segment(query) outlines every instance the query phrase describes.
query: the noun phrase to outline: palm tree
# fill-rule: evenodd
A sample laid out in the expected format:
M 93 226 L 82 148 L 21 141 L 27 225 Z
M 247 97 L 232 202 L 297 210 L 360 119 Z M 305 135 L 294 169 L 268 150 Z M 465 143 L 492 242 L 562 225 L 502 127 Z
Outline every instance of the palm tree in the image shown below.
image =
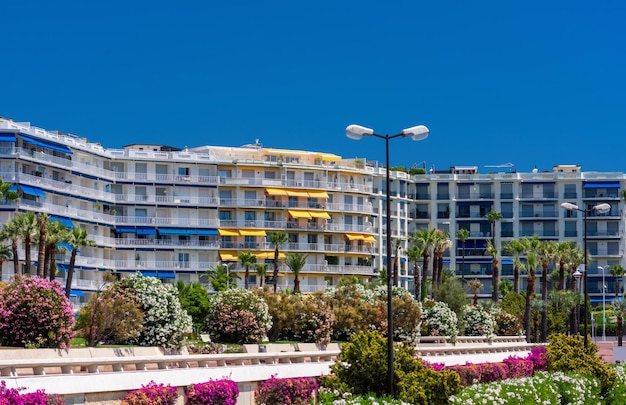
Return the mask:
M 524 254 L 524 246 L 518 239 L 514 239 L 504 245 L 503 248 L 506 253 L 514 257 L 514 269 L 513 277 L 514 275 L 513 286 L 513 292 L 520 293 L 519 282 L 520 256 Z
M 244 287 L 247 291 L 249 288 L 249 270 L 250 266 L 256 264 L 256 257 L 249 252 L 243 252 L 239 254 L 238 259 L 240 264 L 245 268 L 244 283 Z
M 490 211 L 483 217 L 491 223 L 491 227 L 492 245 L 496 248 L 496 222 L 501 220 L 503 218 L 502 214 L 496 211 Z M 498 293 L 498 289 L 499 275 L 497 269 L 496 270 L 497 264 L 497 257 L 494 256 L 494 270 L 492 274 L 493 293 L 492 298 L 494 302 L 497 302 L 499 294 Z
M 57 250 L 61 249 L 65 251 L 64 247 L 57 246 L 58 243 L 68 241 L 69 235 L 68 229 L 59 221 L 48 221 L 46 232 L 46 240 L 44 277 L 48 274 L 50 281 L 54 280 L 56 276 L 56 254 Z
M 234 272 L 230 272 L 228 265 L 223 264 L 219 264 L 207 270 L 205 273 L 214 290 L 218 292 L 227 290 L 229 288 L 236 288 L 236 280 L 241 278 Z
M 565 242 L 559 243 L 557 242 L 555 246 L 555 257 L 554 255 L 555 262 L 558 262 L 559 274 L 558 280 L 555 285 L 556 289 L 561 290 L 565 289 L 565 269 L 568 256 L 571 252 L 572 246 L 576 245 L 572 242 Z
M 465 266 L 465 254 L 466 240 L 469 238 L 470 234 L 469 230 L 462 228 L 456 232 L 456 236 L 457 240 L 461 241 L 462 249 L 462 258 L 461 275 L 462 280 L 464 280 Z
M 289 240 L 286 234 L 281 232 L 272 232 L 268 234 L 270 242 L 275 248 L 274 255 L 274 261 L 273 284 L 273 290 L 275 294 L 277 291 L 277 285 L 279 269 L 278 267 L 279 253 L 279 249 L 281 245 L 285 243 Z
M 438 285 L 441 285 L 443 280 L 443 258 L 445 251 L 449 249 L 453 245 L 449 237 L 449 232 L 440 231 L 442 235 L 442 239 L 439 246 L 438 259 L 437 282 Z
M 38 255 L 37 272 L 37 276 L 42 278 L 45 277 L 45 256 L 47 240 L 47 233 L 48 213 L 37 213 L 36 218 L 37 223 L 39 232 L 38 239 Z
M 415 232 L 412 238 L 413 242 L 417 245 L 423 247 L 423 260 L 422 264 L 421 285 L 422 290 L 421 293 L 422 301 L 427 297 L 427 279 L 428 275 L 429 255 L 429 250 L 432 245 L 434 236 L 436 229 L 422 229 Z
M 493 260 L 492 269 L 493 274 L 492 277 L 492 302 L 497 303 L 499 299 L 498 284 L 499 286 L 499 264 L 498 255 L 499 253 L 497 248 L 493 245 L 492 241 L 487 241 L 487 246 L 486 253 L 491 256 L 492 256 Z
M 14 275 L 20 274 L 19 265 L 18 249 L 19 231 L 17 222 L 14 216 L 9 222 L 5 223 L 0 234 L 0 238 L 3 240 L 11 240 L 11 246 L 12 256 L 14 268 Z
M 267 273 L 268 268 L 268 264 L 266 263 L 255 263 L 253 266 L 256 272 L 257 276 L 260 280 L 260 287 L 262 288 L 263 286 L 265 277 Z
M 397 238 L 394 242 L 394 248 L 395 252 L 393 266 L 393 284 L 394 286 L 398 286 L 399 282 L 399 253 L 401 246 L 401 240 Z
M 506 280 L 502 280 L 499 284 L 499 290 L 502 297 L 502 298 L 506 297 L 507 294 L 513 291 L 513 284 L 511 280 L 505 279 Z
M 538 257 L 537 253 L 539 241 L 536 235 L 535 237 L 521 239 L 525 247 L 526 257 L 526 263 L 521 268 L 527 272 L 527 284 L 525 304 L 524 325 L 526 332 L 526 339 L 529 344 L 531 340 L 531 327 L 530 323 L 531 319 L 531 305 L 535 287 L 535 273 L 538 266 Z
M 547 302 L 548 296 L 547 292 L 548 278 L 548 268 L 550 263 L 554 260 L 556 253 L 556 242 L 552 241 L 542 241 L 539 245 L 538 254 L 539 252 L 542 268 L 541 293 L 541 299 L 544 303 L 541 314 L 542 323 L 541 328 L 541 339 L 543 343 L 547 340 Z
M 414 269 L 415 291 L 415 299 L 420 302 L 421 298 L 421 285 L 419 267 L 418 263 L 422 256 L 423 252 L 423 248 L 417 244 L 410 247 L 407 251 L 407 255 L 408 259 L 414 263 Z
M 11 248 L 10 247 L 3 244 L 0 244 L 0 282 L 2 279 L 2 273 L 3 263 L 6 261 L 10 260 L 12 256 Z
M 619 291 L 619 286 L 620 282 L 619 278 L 624 276 L 626 272 L 626 271 L 621 265 L 617 264 L 616 264 L 612 266 L 611 266 L 609 270 L 611 275 L 615 278 L 615 297 L 616 301 L 618 299 Z
M 441 282 L 442 274 L 441 276 L 442 268 L 443 252 L 447 246 L 448 234 L 438 229 L 434 229 L 432 238 L 433 252 L 433 270 L 432 279 L 433 293 L 436 286 L 438 286 Z
M 473 294 L 473 301 L 472 305 L 475 306 L 478 304 L 478 292 L 483 288 L 483 284 L 477 279 L 476 279 L 469 281 L 468 285 Z
M 9 201 L 14 201 L 18 199 L 19 199 L 19 194 L 15 191 L 10 190 L 13 185 L 13 184 L 5 182 L 0 179 L 0 200 L 8 202 Z
M 622 347 L 623 343 L 623 316 L 626 311 L 626 299 L 620 300 L 614 300 L 612 305 L 617 317 L 617 330 L 618 346 Z
M 289 252 L 286 257 L 286 264 L 291 270 L 294 274 L 294 293 L 300 293 L 300 285 L 299 274 L 306 264 L 306 260 L 309 255 L 302 255 L 297 253 Z
M 78 252 L 79 248 L 87 246 L 95 246 L 95 241 L 88 239 L 87 236 L 88 236 L 87 231 L 79 228 L 73 228 L 71 232 L 69 233 L 68 242 L 72 249 L 71 253 L 70 262 L 68 268 L 66 282 L 66 288 L 65 293 L 67 298 L 70 298 L 71 287 L 73 276 L 77 252 Z
M 17 215 L 15 218 L 18 225 L 20 239 L 21 239 L 24 245 L 25 255 L 25 266 L 24 273 L 31 275 L 31 246 L 33 239 L 37 237 L 38 233 L 38 227 L 36 217 L 33 212 L 28 212 L 26 213 Z

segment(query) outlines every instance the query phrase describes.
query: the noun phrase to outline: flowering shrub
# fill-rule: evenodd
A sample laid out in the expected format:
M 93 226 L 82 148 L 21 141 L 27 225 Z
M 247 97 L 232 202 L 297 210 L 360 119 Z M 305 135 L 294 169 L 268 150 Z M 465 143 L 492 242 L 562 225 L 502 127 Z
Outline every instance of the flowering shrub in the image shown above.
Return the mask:
M 494 362 L 492 363 L 485 363 L 481 364 L 481 368 L 480 381 L 483 383 L 495 381 L 499 381 L 508 378 L 508 366 L 504 363 Z
M 195 384 L 193 384 L 185 388 L 185 394 L 187 397 L 187 405 L 235 405 L 239 394 L 238 386 L 235 381 L 222 379 L 224 380 L 218 380 Z
M 460 384 L 465 387 L 473 384 L 481 382 L 481 375 L 482 369 L 480 364 L 465 363 L 467 364 L 463 365 L 452 366 L 448 368 L 452 370 L 459 374 L 460 380 Z
M 516 316 L 511 314 L 497 307 L 494 308 L 490 309 L 490 313 L 491 313 L 496 323 L 496 329 L 495 333 L 500 336 L 524 336 L 524 330 L 521 317 Z
M 450 336 L 453 340 L 458 334 L 458 330 L 457 326 L 458 320 L 456 314 L 450 309 L 446 303 L 439 301 L 435 301 L 428 299 L 422 303 L 422 317 L 421 334 L 424 336 Z
M 5 346 L 31 347 L 66 348 L 73 338 L 75 321 L 71 303 L 66 297 L 57 281 L 50 281 L 44 278 L 34 277 L 23 277 L 18 275 L 12 278 L 10 282 L 0 289 L 0 345 Z
M 157 384 L 152 380 L 147 386 L 142 385 L 142 388 L 133 391 L 126 395 L 122 401 L 121 405 L 175 405 L 177 398 L 177 388 L 169 385 Z
M 532 362 L 533 366 L 533 371 L 537 372 L 538 371 L 547 371 L 547 365 L 548 355 L 545 346 L 540 346 L 532 349 L 526 359 Z
M 292 320 L 294 339 L 303 342 L 312 342 L 327 345 L 330 341 L 332 330 L 332 324 L 334 321 L 334 315 L 331 310 L 330 306 L 324 298 L 318 294 L 312 295 L 296 295 L 297 299 L 295 310 L 295 318 Z
M 176 288 L 172 285 L 162 283 L 159 279 L 152 277 L 144 277 L 138 272 L 115 283 L 112 288 L 118 290 L 123 294 L 133 294 L 139 297 L 144 316 L 144 327 L 138 338 L 131 338 L 128 342 L 132 344 L 161 346 L 168 347 L 178 347 L 182 344 L 185 334 L 191 333 L 191 317 L 183 310 L 178 297 Z
M 484 309 L 478 306 L 466 305 L 464 308 L 461 322 L 464 326 L 464 336 L 485 336 L 489 337 L 494 335 L 496 323 L 492 315 Z
M 526 358 L 519 358 L 511 356 L 504 359 L 503 363 L 507 365 L 508 369 L 508 373 L 507 378 L 518 378 L 532 376 L 534 372 L 533 361 Z
M 317 387 L 317 383 L 313 380 L 305 377 L 299 378 L 287 378 L 279 379 L 273 376 L 269 379 L 259 383 L 259 388 L 255 393 L 255 399 L 257 404 L 262 405 L 302 405 L 307 404 L 313 393 Z
M 207 318 L 207 329 L 215 341 L 230 343 L 258 343 L 263 339 L 272 326 L 272 322 L 267 305 L 263 300 L 250 291 L 242 289 L 230 289 L 220 292 L 211 298 L 212 309 Z
M 21 394 L 19 391 L 23 389 L 7 388 L 5 381 L 0 381 L 0 405 L 64 405 L 64 402 L 58 394 L 47 394 L 42 390 L 38 390 L 34 392 Z

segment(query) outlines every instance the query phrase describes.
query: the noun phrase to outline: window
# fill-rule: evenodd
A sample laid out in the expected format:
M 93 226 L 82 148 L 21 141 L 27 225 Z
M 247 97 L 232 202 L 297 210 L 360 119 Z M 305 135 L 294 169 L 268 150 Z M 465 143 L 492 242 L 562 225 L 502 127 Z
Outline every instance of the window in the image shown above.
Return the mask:
M 245 211 L 245 220 L 248 221 L 253 221 L 256 219 L 256 215 L 255 211 Z
M 190 169 L 187 167 L 179 167 L 178 170 L 178 175 L 181 176 L 189 176 L 190 174 Z
M 276 177 L 276 173 L 273 171 L 265 171 L 264 174 L 264 178 L 267 179 L 275 179 Z
M 219 211 L 219 219 L 222 220 L 231 220 L 232 212 L 230 211 Z

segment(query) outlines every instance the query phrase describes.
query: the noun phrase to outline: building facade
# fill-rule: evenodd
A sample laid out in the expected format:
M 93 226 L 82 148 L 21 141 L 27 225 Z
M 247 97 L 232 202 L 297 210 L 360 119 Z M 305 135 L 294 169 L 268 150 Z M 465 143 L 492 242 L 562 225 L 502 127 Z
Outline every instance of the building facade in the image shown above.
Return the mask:
M 21 198 L 16 202 L 0 202 L 0 220 L 3 224 L 18 212 L 45 212 L 69 227 L 85 228 L 96 246 L 82 248 L 77 260 L 73 293 L 76 303 L 84 302 L 101 287 L 103 270 L 122 275 L 138 271 L 165 281 L 205 281 L 204 272 L 220 263 L 229 265 L 229 270 L 244 274 L 236 259 L 240 253 L 250 251 L 261 262 L 272 262 L 274 248 L 267 237 L 269 232 L 284 232 L 289 242 L 280 247 L 281 254 L 296 252 L 307 255 L 307 263 L 300 276 L 302 292 L 317 291 L 336 284 L 344 276 L 354 276 L 372 282 L 386 263 L 386 221 L 390 218 L 393 238 L 399 241 L 400 285 L 414 290 L 413 265 L 405 259 L 411 236 L 419 229 L 436 228 L 450 233 L 451 246 L 445 253 L 444 266 L 467 278 L 478 278 L 484 286 L 481 295 L 490 296 L 492 259 L 485 252 L 487 240 L 494 240 L 499 250 L 502 278 L 512 278 L 514 260 L 502 252 L 502 245 L 515 238 L 536 235 L 543 240 L 574 241 L 583 246 L 585 222 L 580 212 L 563 210 L 559 205 L 567 201 L 586 209 L 603 202 L 612 205 L 608 214 L 590 213 L 587 222 L 587 244 L 591 257 L 589 267 L 589 290 L 594 300 L 600 298 L 603 284 L 607 284 L 606 297 L 614 296 L 615 282 L 608 276 L 603 280 L 599 268 L 624 263 L 624 221 L 621 192 L 626 182 L 624 173 L 581 172 L 578 166 L 556 166 L 553 171 L 526 173 L 509 172 L 477 173 L 476 167 L 456 167 L 444 172 L 411 175 L 401 171 L 391 171 L 391 213 L 385 213 L 385 168 L 364 159 L 345 159 L 330 153 L 265 148 L 258 143 L 241 147 L 216 147 L 178 148 L 159 145 L 132 144 L 121 149 L 108 149 L 77 136 L 43 129 L 0 118 L 0 176 L 3 181 L 13 183 Z M 58 278 L 64 280 L 70 253 L 61 249 L 57 255 Z M 293 288 L 293 276 L 282 262 L 278 285 L 282 289 Z M 468 229 L 470 236 L 465 245 L 465 268 L 462 264 L 462 249 L 455 237 L 457 229 Z M 499 211 L 504 218 L 496 223 L 494 236 L 491 224 L 483 217 L 490 211 Z M 13 264 L 4 262 L 2 280 L 12 276 Z M 251 286 L 261 283 L 252 271 Z

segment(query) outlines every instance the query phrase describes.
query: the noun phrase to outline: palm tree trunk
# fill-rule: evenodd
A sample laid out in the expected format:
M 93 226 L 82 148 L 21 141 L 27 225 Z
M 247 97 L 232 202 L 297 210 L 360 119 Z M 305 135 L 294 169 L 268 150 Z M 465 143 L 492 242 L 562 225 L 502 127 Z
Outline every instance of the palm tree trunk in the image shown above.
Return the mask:
M 50 256 L 49 271 L 49 277 L 50 281 L 54 281 L 56 278 L 56 253 L 54 249 L 51 252 Z
M 498 263 L 499 263 L 498 259 L 494 256 L 493 263 L 492 288 L 492 301 L 496 303 L 498 302 L 499 298 L 499 293 L 498 289 L 499 285 L 499 268 Z
M 519 268 L 516 262 L 514 265 L 514 287 L 513 285 L 514 291 L 515 293 L 519 293 L 520 289 L 519 288 Z
M 433 259 L 431 281 L 431 296 L 434 296 L 434 292 L 437 285 L 437 281 L 438 261 L 438 249 L 434 249 L 433 252 Z
M 31 272 L 31 239 L 28 235 L 24 240 L 25 248 L 25 274 L 32 275 Z
M 47 235 L 46 230 L 47 220 L 45 215 L 39 214 L 37 217 L 39 225 L 39 234 L 38 253 L 37 276 L 41 278 L 45 277 L 45 255 L 46 251 Z
M 19 267 L 19 260 L 18 251 L 17 240 L 15 239 L 13 240 L 12 241 L 12 249 L 14 268 L 14 275 L 16 275 L 20 274 Z
M 399 284 L 399 263 L 398 253 L 396 250 L 396 257 L 394 258 L 393 271 L 393 286 L 396 286 L 396 288 Z
M 294 293 L 300 293 L 300 281 L 298 275 L 296 275 L 294 279 Z
M 277 293 L 277 289 L 278 269 L 278 263 L 279 251 L 278 244 L 275 248 L 274 262 L 273 283 L 273 291 L 275 295 Z
M 70 297 L 71 287 L 73 276 L 75 262 L 76 258 L 77 250 L 76 248 L 73 248 L 69 265 L 67 273 L 66 285 L 66 289 L 65 293 L 67 298 L 69 299 Z
M 619 279 L 617 276 L 615 279 L 615 300 L 617 300 L 619 295 Z
M 542 275 L 541 292 L 542 300 L 544 304 L 542 308 L 542 312 L 541 315 L 542 319 L 541 330 L 541 341 L 546 343 L 547 339 L 547 287 L 548 279 L 547 281 L 548 273 L 548 263 L 544 262 L 542 265 Z
M 245 288 L 247 291 L 249 288 L 249 265 L 246 265 L 245 268 L 244 282 Z
M 429 257 L 429 253 L 427 248 L 424 252 L 423 257 L 422 273 L 421 282 L 421 289 L 422 287 L 421 296 L 421 300 L 423 301 L 427 296 L 427 281 L 428 273 Z
M 623 344 L 623 339 L 622 335 L 623 333 L 622 329 L 623 325 L 622 326 L 623 318 L 622 313 L 620 312 L 617 317 L 617 328 L 618 346 L 620 346 L 620 348 Z
M 559 263 L 559 279 L 557 287 L 558 290 L 563 290 L 565 285 L 565 263 L 563 259 L 561 259 Z
M 534 292 L 534 271 L 529 269 L 527 281 L 527 288 L 525 302 L 524 322 L 524 326 L 526 333 L 526 337 L 527 343 L 531 343 L 531 327 L 530 323 L 531 319 L 531 304 L 532 296 Z
M 439 253 L 438 266 L 438 270 L 437 281 L 438 285 L 441 285 L 442 283 L 443 267 L 443 257 L 444 249 L 440 249 Z
M 415 298 L 418 303 L 421 299 L 421 283 L 420 272 L 419 267 L 416 260 L 416 262 L 414 262 L 414 270 L 415 290 Z
M 465 270 L 465 252 L 466 254 L 465 247 L 465 240 L 463 240 L 462 243 L 462 261 L 461 276 L 462 280 L 465 280 L 465 274 L 464 276 Z

